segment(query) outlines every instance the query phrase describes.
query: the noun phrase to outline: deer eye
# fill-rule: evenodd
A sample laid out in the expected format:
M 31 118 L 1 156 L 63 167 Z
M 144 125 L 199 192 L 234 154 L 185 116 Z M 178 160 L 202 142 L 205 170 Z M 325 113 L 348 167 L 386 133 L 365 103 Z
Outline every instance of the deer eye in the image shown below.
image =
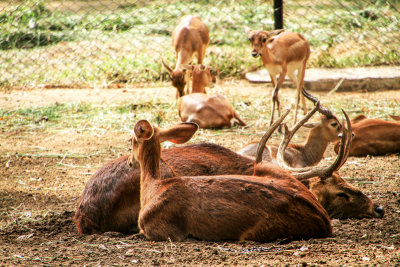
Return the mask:
M 267 40 L 267 38 L 263 38 L 262 42 L 265 43 Z
M 331 123 L 332 128 L 333 127 L 335 127 L 339 124 L 336 122 L 335 122 Z
M 344 198 L 347 200 L 349 200 L 350 197 L 348 197 L 350 196 L 345 193 L 341 192 L 336 194 L 338 195 L 336 196 Z

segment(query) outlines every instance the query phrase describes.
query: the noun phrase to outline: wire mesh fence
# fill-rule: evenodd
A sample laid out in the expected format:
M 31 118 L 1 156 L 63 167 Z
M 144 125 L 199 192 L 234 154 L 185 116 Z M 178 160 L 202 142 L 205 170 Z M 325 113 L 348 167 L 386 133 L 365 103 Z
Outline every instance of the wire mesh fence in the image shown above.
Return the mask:
M 181 17 L 190 14 L 199 15 L 206 23 L 210 30 L 210 44 L 207 50 L 205 63 L 219 69 L 222 77 L 239 77 L 242 72 L 255 65 L 260 65 L 259 61 L 252 58 L 250 54 L 250 45 L 243 27 L 268 30 L 273 28 L 273 1 L 243 1 L 227 0 L 213 1 L 209 0 L 195 1 L 157 0 L 152 1 L 136 0 L 103 0 L 97 1 L 57 0 L 29 0 L 27 1 L 0 1 L 0 63 L 1 69 L 0 86 L 90 86 L 94 84 L 107 86 L 124 83 L 149 83 L 162 81 L 165 76 L 165 71 L 162 67 L 161 58 L 171 65 L 175 65 L 175 56 L 171 44 L 171 33 Z M 339 0 L 321 0 L 317 1 L 303 0 L 284 1 L 284 28 L 288 31 L 301 32 L 310 43 L 312 52 L 307 67 L 338 67 L 400 64 L 400 1 L 366 0 L 361 1 Z

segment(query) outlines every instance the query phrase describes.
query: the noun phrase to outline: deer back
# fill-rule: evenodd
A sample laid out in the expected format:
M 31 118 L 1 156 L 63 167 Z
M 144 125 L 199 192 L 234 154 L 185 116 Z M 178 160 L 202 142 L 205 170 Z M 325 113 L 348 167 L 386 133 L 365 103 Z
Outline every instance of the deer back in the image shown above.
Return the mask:
M 354 135 L 351 148 L 350 149 L 350 156 L 363 157 L 369 155 L 382 155 L 400 152 L 400 123 L 378 119 L 365 118 L 361 120 L 353 120 L 356 122 L 352 126 L 353 135 Z M 337 154 L 339 144 L 336 142 L 334 148 Z
M 178 110 L 180 118 L 184 122 L 195 122 L 202 128 L 216 128 L 231 127 L 235 122 L 240 125 L 247 125 L 240 118 L 234 110 L 232 106 L 224 96 L 218 94 L 218 95 L 211 96 L 200 93 L 195 93 L 186 95 L 180 98 L 178 102 Z
M 174 48 L 178 59 L 176 69 L 183 64 L 189 64 L 194 53 L 202 54 L 204 49 L 208 46 L 209 40 L 209 32 L 208 28 L 205 24 L 199 17 L 193 16 L 185 16 L 174 30 L 172 33 L 172 45 Z M 200 64 L 203 62 L 197 62 Z

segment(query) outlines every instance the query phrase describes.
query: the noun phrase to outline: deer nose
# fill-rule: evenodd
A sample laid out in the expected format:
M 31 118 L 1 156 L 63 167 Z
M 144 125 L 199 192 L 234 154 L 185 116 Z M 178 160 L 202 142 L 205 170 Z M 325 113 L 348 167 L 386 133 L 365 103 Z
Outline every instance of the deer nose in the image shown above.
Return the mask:
M 259 55 L 257 51 L 253 50 L 251 54 L 253 57 L 257 57 Z
M 376 206 L 378 207 L 374 207 L 376 208 L 374 209 L 377 215 L 381 218 L 384 216 L 384 207 L 382 206 Z

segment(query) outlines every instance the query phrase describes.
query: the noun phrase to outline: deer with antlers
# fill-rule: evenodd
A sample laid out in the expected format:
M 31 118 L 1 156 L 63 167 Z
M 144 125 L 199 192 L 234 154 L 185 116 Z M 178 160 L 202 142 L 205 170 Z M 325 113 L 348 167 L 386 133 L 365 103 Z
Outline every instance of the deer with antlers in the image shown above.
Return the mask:
M 342 110 L 346 118 L 347 128 L 343 125 L 340 146 L 339 144 L 338 156 L 334 162 L 328 167 L 312 167 L 294 168 L 288 165 L 284 159 L 285 151 L 290 141 L 294 134 L 316 111 L 321 109 L 318 101 L 315 108 L 310 112 L 290 130 L 284 123 L 284 137 L 279 146 L 277 154 L 277 161 L 278 165 L 286 170 L 291 171 L 292 175 L 304 183 L 317 198 L 327 211 L 331 218 L 337 218 L 341 219 L 350 218 L 382 218 L 384 215 L 384 208 L 374 203 L 366 196 L 357 189 L 352 186 L 339 176 L 338 170 L 346 161 L 351 147 L 352 139 L 352 131 L 350 121 L 346 113 Z M 256 157 L 256 164 L 262 160 L 262 152 L 270 135 L 264 135 L 259 144 Z
M 188 66 L 192 71 L 192 89 L 193 93 L 180 97 L 178 101 L 178 112 L 179 116 L 183 122 L 193 122 L 198 124 L 200 128 L 216 128 L 231 127 L 234 125 L 246 126 L 246 123 L 242 120 L 228 100 L 223 96 L 219 94 L 215 95 L 207 95 L 205 88 L 212 85 L 215 81 L 215 77 L 212 73 L 209 67 L 202 65 L 197 65 L 195 66 Z
M 185 86 L 188 84 L 190 74 L 183 66 L 191 63 L 193 57 L 197 54 L 197 63 L 202 65 L 206 50 L 209 43 L 209 30 L 205 23 L 197 16 L 184 16 L 181 20 L 178 26 L 172 31 L 172 45 L 175 51 L 176 59 L 176 65 L 174 70 L 163 61 L 162 62 L 164 66 L 168 71 L 172 80 L 172 84 L 177 90 L 176 99 L 184 95 L 185 95 Z M 190 93 L 187 87 L 186 93 Z
M 264 67 L 268 70 L 274 89 L 272 95 L 272 107 L 271 124 L 273 124 L 275 108 L 278 112 L 278 116 L 280 116 L 280 110 L 279 91 L 287 74 L 296 86 L 297 95 L 296 93 L 295 110 L 294 123 L 296 123 L 297 117 L 298 107 L 301 97 L 304 113 L 308 112 L 307 111 L 305 100 L 301 93 L 304 82 L 305 71 L 307 61 L 310 55 L 310 48 L 308 42 L 301 34 L 293 32 L 283 32 L 283 30 L 266 31 L 260 30 L 256 31 L 245 28 L 253 49 L 251 53 L 254 58 L 260 56 Z
M 271 241 L 278 238 L 299 239 L 307 239 L 313 237 L 326 237 L 332 234 L 330 221 L 326 212 L 304 185 L 295 179 L 288 173 L 283 171 L 277 172 L 273 175 L 260 177 L 239 175 L 211 176 L 179 176 L 167 179 L 162 179 L 160 170 L 161 142 L 168 140 L 177 143 L 183 143 L 189 140 L 199 127 L 195 124 L 186 123 L 163 130 L 153 126 L 148 121 L 142 120 L 136 123 L 132 140 L 133 161 L 138 161 L 140 165 L 140 199 L 141 206 L 138 222 L 141 232 L 150 240 L 167 240 L 180 241 L 189 236 L 203 240 L 242 240 Z
M 400 123 L 378 119 L 367 118 L 365 115 L 358 115 L 352 119 L 351 122 L 354 136 L 352 146 L 349 153 L 350 156 L 363 157 L 369 155 L 374 156 L 400 152 Z M 337 154 L 339 148 L 339 144 L 335 143 L 334 149 Z M 396 120 L 400 120 L 397 116 L 390 116 Z
M 85 234 L 100 233 L 109 231 L 128 232 L 137 231 L 137 224 L 140 207 L 140 176 L 139 163 L 131 156 L 130 164 L 128 164 L 128 156 L 124 156 L 106 164 L 97 171 L 87 183 L 81 197 L 74 217 L 74 221 L 79 233 Z M 226 148 L 213 144 L 205 143 L 167 149 L 162 149 L 160 166 L 161 178 L 171 178 L 175 176 L 191 175 L 196 176 L 237 174 L 242 175 L 252 175 L 254 171 L 254 160 L 241 156 Z M 324 179 L 317 177 L 302 180 L 328 212 L 331 218 L 359 218 L 368 217 L 381 218 L 383 214 L 383 208 L 373 202 L 358 189 L 351 186 L 334 172 L 331 177 Z M 274 175 L 283 171 L 279 168 L 264 162 L 258 168 L 259 175 Z
M 341 132 L 341 125 L 338 119 L 328 110 L 319 108 L 322 115 L 317 122 L 304 124 L 303 127 L 311 128 L 304 144 L 289 144 L 289 147 L 285 150 L 284 155 L 285 162 L 292 167 L 300 167 L 313 166 L 319 163 L 322 159 L 325 151 L 329 143 L 333 142 L 339 139 L 339 135 Z M 277 155 L 279 144 L 266 144 L 261 158 L 265 161 L 272 162 L 277 165 Z M 257 151 L 258 141 L 254 141 L 237 151 L 237 153 L 246 156 L 255 157 Z

